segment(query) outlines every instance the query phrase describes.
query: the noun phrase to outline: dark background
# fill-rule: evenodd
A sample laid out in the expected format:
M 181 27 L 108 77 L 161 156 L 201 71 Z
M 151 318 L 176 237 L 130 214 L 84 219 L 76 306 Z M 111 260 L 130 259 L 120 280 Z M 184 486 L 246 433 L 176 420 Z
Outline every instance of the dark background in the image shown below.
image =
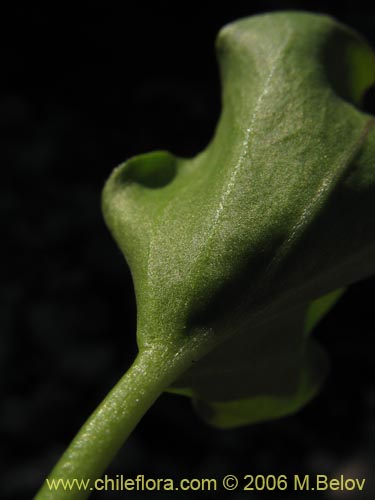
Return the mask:
M 0 367 L 2 371 L 0 498 L 16 500 L 30 499 L 79 427 L 129 365 L 135 353 L 135 304 L 129 272 L 101 217 L 100 191 L 112 168 L 131 155 L 156 149 L 167 149 L 179 155 L 192 156 L 204 148 L 212 134 L 220 109 L 220 90 L 214 50 L 214 37 L 221 26 L 239 17 L 280 9 L 301 9 L 330 13 L 361 32 L 375 47 L 375 14 L 362 2 L 257 1 L 202 5 L 185 2 L 125 3 L 81 3 L 78 9 L 50 2 L 50 7 L 18 6 L 1 15 L 0 142 L 1 168 L 0 201 L 2 242 Z M 212 430 L 195 416 L 187 399 L 164 394 L 140 424 L 107 473 L 133 477 L 140 473 L 150 477 L 220 477 L 226 474 L 266 473 L 271 474 L 346 473 L 348 477 L 367 477 L 369 499 L 375 460 L 375 376 L 373 354 L 375 279 L 354 285 L 321 325 L 316 333 L 330 354 L 333 368 L 322 393 L 299 414 L 278 421 L 231 431 Z M 374 92 L 369 92 L 363 105 L 368 112 L 375 113 Z M 280 494 L 252 493 L 251 498 L 297 496 L 290 491 Z M 106 494 L 112 498 L 141 498 L 145 493 L 128 493 Z M 239 491 L 224 495 L 233 499 L 248 497 Z M 169 493 L 149 493 L 149 497 L 171 498 Z

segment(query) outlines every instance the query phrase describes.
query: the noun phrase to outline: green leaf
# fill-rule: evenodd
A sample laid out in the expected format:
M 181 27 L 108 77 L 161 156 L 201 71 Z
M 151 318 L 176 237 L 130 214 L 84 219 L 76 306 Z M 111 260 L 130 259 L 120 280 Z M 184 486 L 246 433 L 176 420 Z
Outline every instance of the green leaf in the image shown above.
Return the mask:
M 193 400 L 196 411 L 206 422 L 220 428 L 229 428 L 257 423 L 286 416 L 296 412 L 315 396 L 325 378 L 327 371 L 327 359 L 324 353 L 317 344 L 312 343 L 307 354 L 303 359 L 303 365 L 299 375 L 290 386 L 288 391 L 282 393 L 275 391 L 253 394 L 246 398 L 223 401 L 205 401 L 197 398 Z
M 315 302 L 319 297 L 375 272 L 375 141 L 374 118 L 358 110 L 361 96 L 374 79 L 375 58 L 368 46 L 357 34 L 328 17 L 298 12 L 283 12 L 244 19 L 224 27 L 218 36 L 217 47 L 223 87 L 223 110 L 213 139 L 204 151 L 191 159 L 177 158 L 167 152 L 159 151 L 134 157 L 116 169 L 106 184 L 103 195 L 103 209 L 106 221 L 130 266 L 134 281 L 138 308 L 138 343 L 140 352 L 165 351 L 165 359 L 184 359 L 183 369 L 176 373 L 178 390 L 195 397 L 197 409 L 211 422 L 220 426 L 237 425 L 276 417 L 295 411 L 315 394 L 324 376 L 327 361 L 306 336 L 336 299 L 336 294 Z
M 191 397 L 197 411 L 207 422 L 219 427 L 231 427 L 248 424 L 284 416 L 294 412 L 304 405 L 317 393 L 327 374 L 328 361 L 324 353 L 317 343 L 306 338 L 317 324 L 328 312 L 342 295 L 345 290 L 339 289 L 312 302 L 308 307 L 291 311 L 252 329 L 251 334 L 247 331 L 233 337 L 192 366 L 169 388 L 169 392 Z
M 137 336 L 140 355 L 83 426 L 49 476 L 50 481 L 98 478 L 131 432 L 162 391 L 168 389 L 191 396 L 198 413 L 210 423 L 220 427 L 231 427 L 280 417 L 296 411 L 315 395 L 327 372 L 327 361 L 321 349 L 308 335 L 337 299 L 343 287 L 375 272 L 375 119 L 357 109 L 362 95 L 375 77 L 375 57 L 362 38 L 329 17 L 298 12 L 285 12 L 244 19 L 227 26 L 218 35 L 217 48 L 223 86 L 223 110 L 213 139 L 204 151 L 192 159 L 178 158 L 167 152 L 159 151 L 134 157 L 116 169 L 107 182 L 103 194 L 103 210 L 106 221 L 129 264 L 133 276 L 138 308 Z M 89 490 L 51 490 L 46 483 L 37 496 L 38 500 L 87 498 Z
M 345 288 L 341 288 L 330 293 L 311 302 L 306 313 L 304 328 L 304 332 L 306 336 L 312 332 L 315 327 L 337 302 L 345 292 Z

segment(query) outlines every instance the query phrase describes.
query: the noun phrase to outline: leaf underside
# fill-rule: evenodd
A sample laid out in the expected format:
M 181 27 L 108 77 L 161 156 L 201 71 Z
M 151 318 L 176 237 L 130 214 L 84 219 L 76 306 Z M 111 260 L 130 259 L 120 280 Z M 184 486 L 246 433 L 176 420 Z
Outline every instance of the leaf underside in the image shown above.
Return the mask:
M 298 12 L 284 12 L 243 19 L 227 26 L 219 33 L 217 46 L 223 89 L 223 110 L 213 139 L 204 151 L 192 159 L 178 158 L 163 150 L 134 157 L 116 169 L 105 186 L 102 200 L 105 219 L 129 264 L 133 275 L 138 307 L 138 344 L 141 351 L 161 345 L 177 353 L 192 349 L 191 366 L 169 390 L 193 397 L 195 409 L 209 422 L 220 427 L 243 425 L 287 415 L 299 409 L 316 394 L 326 374 L 328 363 L 323 352 L 309 336 L 314 327 L 336 302 L 346 286 L 375 272 L 375 145 L 374 118 L 359 110 L 361 96 L 374 80 L 375 60 L 373 53 L 359 36 L 329 17 Z

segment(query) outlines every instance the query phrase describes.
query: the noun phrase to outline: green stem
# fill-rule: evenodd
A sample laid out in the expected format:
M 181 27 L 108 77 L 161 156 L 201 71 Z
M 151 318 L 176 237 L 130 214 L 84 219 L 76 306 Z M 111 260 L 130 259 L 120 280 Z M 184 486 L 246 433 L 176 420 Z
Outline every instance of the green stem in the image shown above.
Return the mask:
M 95 480 L 101 476 L 115 455 L 143 416 L 159 396 L 190 363 L 190 356 L 186 356 L 183 352 L 150 350 L 139 353 L 133 364 L 85 423 L 81 429 L 48 477 L 48 481 L 56 480 L 90 479 L 92 487 Z M 79 490 L 76 484 L 71 491 L 60 486 L 57 490 L 51 490 L 46 480 L 43 486 L 36 496 L 34 500 L 85 499 L 90 495 L 91 491 Z

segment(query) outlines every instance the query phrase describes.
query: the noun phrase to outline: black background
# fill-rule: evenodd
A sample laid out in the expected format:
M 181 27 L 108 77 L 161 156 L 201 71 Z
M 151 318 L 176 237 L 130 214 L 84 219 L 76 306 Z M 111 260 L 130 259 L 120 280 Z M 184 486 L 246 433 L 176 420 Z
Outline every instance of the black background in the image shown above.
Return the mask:
M 135 353 L 135 304 L 129 271 L 101 219 L 100 191 L 112 168 L 131 155 L 156 149 L 167 149 L 181 156 L 193 156 L 208 144 L 220 111 L 220 90 L 214 50 L 214 37 L 221 26 L 239 17 L 280 9 L 302 9 L 329 13 L 361 32 L 375 47 L 375 14 L 361 2 L 279 1 L 196 4 L 185 2 L 125 3 L 81 3 L 73 9 L 63 3 L 29 7 L 16 6 L 3 13 L 1 22 L 0 141 L 1 169 L 0 202 L 2 234 L 1 325 L 0 365 L 2 373 L 0 498 L 29 500 L 79 427 L 129 365 Z M 346 473 L 348 477 L 367 477 L 367 499 L 374 490 L 371 475 L 375 461 L 375 393 L 372 340 L 374 333 L 372 306 L 375 295 L 374 278 L 353 286 L 316 332 L 330 354 L 333 368 L 322 393 L 299 414 L 278 421 L 232 431 L 219 431 L 208 427 L 195 416 L 187 399 L 164 394 L 143 420 L 107 472 L 132 477 L 141 472 L 149 477 L 220 477 L 226 474 L 267 473 L 282 474 Z M 92 498 L 142 498 L 144 493 L 95 494 Z M 280 494 L 251 493 L 251 498 L 276 497 L 286 499 L 295 496 L 291 491 Z M 363 105 L 368 112 L 375 113 L 374 92 L 369 92 Z M 238 491 L 225 495 L 231 498 L 245 498 L 247 493 Z M 172 494 L 153 492 L 148 497 L 167 498 Z

